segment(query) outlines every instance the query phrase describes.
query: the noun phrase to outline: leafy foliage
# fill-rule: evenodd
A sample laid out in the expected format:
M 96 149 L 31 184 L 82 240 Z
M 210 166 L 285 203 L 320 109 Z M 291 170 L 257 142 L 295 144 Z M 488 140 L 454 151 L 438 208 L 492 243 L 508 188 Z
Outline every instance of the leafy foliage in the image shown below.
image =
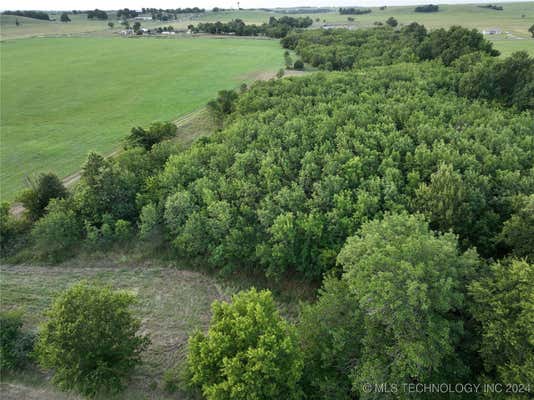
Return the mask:
M 313 20 L 308 17 L 294 17 L 284 16 L 279 18 L 270 17 L 269 22 L 261 25 L 252 24 L 248 26 L 242 19 L 236 19 L 226 23 L 218 21 L 214 23 L 209 22 L 203 23 L 199 23 L 197 27 L 193 27 L 193 32 L 202 32 L 214 34 L 234 34 L 240 36 L 253 36 L 264 35 L 276 38 L 284 38 L 293 28 L 305 28 L 313 24 Z
M 526 384 L 534 381 L 534 354 L 532 350 L 534 345 L 534 288 L 532 284 L 534 280 L 534 265 L 525 261 L 515 260 L 511 260 L 504 262 L 496 263 L 492 265 L 488 274 L 474 281 L 470 286 L 470 292 L 473 298 L 473 313 L 481 325 L 482 342 L 480 350 L 484 363 L 487 381 L 500 382 L 504 384 Z M 514 395 L 516 399 L 526 399 L 531 397 L 528 393 Z M 510 395 L 494 394 L 495 398 L 505 398 Z
M 475 270 L 478 260 L 475 252 L 459 253 L 456 238 L 451 234 L 435 235 L 421 217 L 402 214 L 389 214 L 382 220 L 374 220 L 363 225 L 357 236 L 348 239 L 338 258 L 344 270 L 343 278 L 347 283 L 363 316 L 363 338 L 364 348 L 353 373 L 354 387 L 360 390 L 363 384 L 369 382 L 441 382 L 460 381 L 469 376 L 469 370 L 455 350 L 463 335 L 463 322 L 458 316 L 458 312 L 463 309 L 467 282 Z
M 19 195 L 18 199 L 23 205 L 26 210 L 26 214 L 31 221 L 35 221 L 42 217 L 51 199 L 60 199 L 66 197 L 66 190 L 61 181 L 54 173 L 43 173 L 38 176 L 36 181 L 28 179 L 31 188 L 26 189 Z
M 23 368 L 29 362 L 31 353 L 33 349 L 35 338 L 33 334 L 22 330 L 23 322 L 21 312 L 0 312 L 0 371 L 4 372 L 8 370 L 14 370 Z
M 130 135 L 125 139 L 128 146 L 140 146 L 149 151 L 154 145 L 164 140 L 174 137 L 176 133 L 176 126 L 171 122 L 157 122 L 151 124 L 149 128 L 145 130 L 141 127 L 133 127 Z
M 170 158 L 164 170 L 157 179 L 158 211 L 168 216 L 164 219 L 169 238 L 180 256 L 203 257 L 212 265 L 224 270 L 261 266 L 268 275 L 277 276 L 287 269 L 299 271 L 309 277 L 317 277 L 334 266 L 336 257 L 346 238 L 354 234 L 363 222 L 387 211 L 423 212 L 429 219 L 433 228 L 458 233 L 463 249 L 475 245 L 484 256 L 496 256 L 494 244 L 512 210 L 514 196 L 532 192 L 532 129 L 534 121 L 529 114 L 518 114 L 458 97 L 448 90 L 454 77 L 446 67 L 429 64 L 420 66 L 402 65 L 360 73 L 318 74 L 304 78 L 258 83 L 239 98 L 224 130 Z M 178 192 L 187 202 L 187 207 L 171 213 L 164 210 Z
M 53 381 L 62 389 L 75 389 L 86 395 L 92 396 L 103 391 L 115 392 L 121 389 L 124 381 L 141 361 L 140 355 L 150 342 L 146 336 L 139 336 L 140 321 L 134 317 L 129 309 L 134 302 L 134 295 L 123 291 L 114 291 L 107 287 L 101 287 L 82 282 L 73 286 L 58 296 L 46 314 L 47 321 L 41 325 L 36 350 L 39 362 L 44 367 L 54 369 Z
M 370 29 L 346 30 L 342 29 L 328 30 L 312 30 L 300 32 L 293 32 L 280 41 L 285 48 L 293 49 L 301 56 L 304 61 L 322 69 L 331 70 L 346 70 L 354 67 L 361 68 L 380 65 L 389 65 L 401 62 L 414 62 L 422 60 L 440 59 L 444 64 L 449 65 L 456 59 L 465 54 L 479 51 L 494 56 L 499 54 L 485 38 L 477 30 L 470 30 L 457 26 L 452 26 L 449 30 L 439 29 L 428 32 L 425 27 L 416 23 L 412 23 L 397 30 L 392 29 L 396 25 L 378 27 Z M 394 20 L 389 20 L 388 25 L 392 24 Z
M 214 302 L 212 306 L 213 317 L 207 335 L 198 333 L 191 338 L 189 344 L 188 366 L 191 372 L 191 384 L 200 387 L 206 399 L 211 400 L 233 399 L 298 399 L 302 396 L 298 384 L 302 371 L 302 358 L 298 346 L 294 329 L 280 317 L 270 292 L 252 289 L 233 296 L 232 303 Z

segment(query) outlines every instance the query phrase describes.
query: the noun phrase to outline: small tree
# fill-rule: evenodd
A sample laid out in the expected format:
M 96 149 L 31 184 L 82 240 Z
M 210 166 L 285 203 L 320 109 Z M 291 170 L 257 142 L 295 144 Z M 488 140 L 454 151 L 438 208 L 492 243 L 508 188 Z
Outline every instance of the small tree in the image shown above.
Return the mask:
M 282 68 L 280 69 L 279 69 L 276 75 L 277 79 L 278 77 L 279 79 L 283 77 L 285 72 L 283 68 Z
M 534 39 L 534 23 L 528 30 L 531 34 Z
M 63 12 L 61 15 L 60 20 L 62 22 L 66 22 L 64 23 L 71 22 L 71 20 L 66 12 Z
M 297 60 L 296 60 L 293 67 L 296 70 L 303 70 L 304 68 L 304 64 L 301 59 Z
M 54 173 L 47 173 L 45 174 L 40 174 L 36 180 L 28 178 L 29 188 L 25 190 L 19 195 L 18 200 L 23 204 L 27 211 L 27 214 L 30 220 L 34 221 L 42 217 L 45 213 L 46 208 L 51 199 L 56 198 L 64 198 L 67 193 L 65 188 L 59 178 Z
M 19 22 L 18 18 L 16 18 L 15 23 L 16 26 L 20 26 L 20 22 Z
M 136 34 L 140 31 L 141 27 L 141 23 L 138 21 L 136 21 L 133 26 L 133 30 Z
M 110 29 L 113 29 L 114 27 L 114 23 L 110 21 L 109 23 L 108 21 L 108 25 Z
M 106 287 L 80 282 L 59 295 L 46 313 L 48 320 L 40 326 L 39 337 L 36 347 L 36 352 L 40 364 L 44 367 L 54 369 L 53 381 L 62 389 L 75 389 L 86 395 L 93 395 L 102 391 L 116 392 L 122 389 L 124 380 L 141 361 L 141 353 L 148 347 L 149 337 L 137 335 L 141 322 L 132 315 L 130 308 L 135 299 L 133 295 L 124 291 L 113 291 L 110 287 Z
M 287 323 L 279 314 L 270 292 L 252 289 L 233 296 L 233 303 L 215 301 L 212 306 L 213 315 L 207 335 L 198 333 L 191 338 L 189 344 L 188 367 L 192 385 L 200 388 L 207 400 L 283 399 L 297 399 L 301 397 L 301 391 L 298 384 L 302 371 L 303 363 L 294 328 Z
M 150 125 L 146 130 L 141 127 L 136 127 L 132 128 L 131 133 L 126 139 L 127 145 L 132 146 L 140 146 L 149 151 L 155 144 L 167 139 L 172 138 L 176 133 L 176 126 L 171 122 L 157 122 Z
M 34 335 L 23 331 L 22 328 L 23 325 L 22 314 L 18 312 L 2 312 L 0 315 L 0 371 L 13 370 L 23 368 L 28 363 L 34 342 Z
M 398 21 L 393 17 L 391 17 L 386 20 L 386 24 L 392 27 L 396 27 L 398 25 Z

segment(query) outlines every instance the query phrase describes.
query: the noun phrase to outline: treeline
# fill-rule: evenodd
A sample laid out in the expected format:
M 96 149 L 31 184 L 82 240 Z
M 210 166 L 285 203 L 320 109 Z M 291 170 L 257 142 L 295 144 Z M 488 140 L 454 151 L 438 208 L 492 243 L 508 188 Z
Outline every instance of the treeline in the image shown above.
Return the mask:
M 359 15 L 371 13 L 373 11 L 370 9 L 366 9 L 356 8 L 350 7 L 352 8 L 339 8 L 339 13 L 343 15 Z
M 44 20 L 50 20 L 50 17 L 48 13 L 41 11 L 21 11 L 19 10 L 15 11 L 11 11 L 7 10 L 2 13 L 6 15 L 11 15 L 24 17 L 37 19 Z
M 138 16 L 140 14 L 135 10 L 131 10 L 127 8 L 123 8 L 125 9 L 118 10 L 116 14 L 117 19 L 122 19 L 120 18 L 127 19 L 134 18 Z
M 87 18 L 90 19 L 106 20 L 108 19 L 108 15 L 105 11 L 97 9 L 93 10 L 87 11 Z
M 194 7 L 192 8 L 180 8 L 172 9 L 142 8 L 142 14 L 166 13 L 167 14 L 183 14 L 200 13 L 204 13 L 206 10 L 202 8 Z
M 214 23 L 199 23 L 196 27 L 192 27 L 194 32 L 198 33 L 223 34 L 234 34 L 240 36 L 254 36 L 263 35 L 276 38 L 283 38 L 291 31 L 296 28 L 305 28 L 313 24 L 313 20 L 308 17 L 295 17 L 284 16 L 279 18 L 271 17 L 268 23 L 260 25 L 251 24 L 247 25 L 242 19 L 236 19 L 229 22 L 225 23 L 219 21 Z
M 304 61 L 322 69 L 331 70 L 343 70 L 355 67 L 363 67 L 394 64 L 400 62 L 415 62 L 423 60 L 439 59 L 448 66 L 460 56 L 476 51 L 480 51 L 492 56 L 499 55 L 498 51 L 494 50 L 491 42 L 487 41 L 482 34 L 477 31 L 455 26 L 448 30 L 440 29 L 428 32 L 424 26 L 417 23 L 412 23 L 398 30 L 388 27 L 379 27 L 371 29 L 352 30 L 313 30 L 301 32 L 293 32 L 282 40 L 283 47 L 294 50 L 302 57 Z
M 430 4 L 428 5 L 424 5 L 415 7 L 414 11 L 417 12 L 438 12 L 439 10 L 439 6 L 437 5 Z
M 490 5 L 480 5 L 476 7 L 483 8 L 492 9 L 498 11 L 502 11 L 503 9 L 503 7 L 502 6 L 489 4 Z

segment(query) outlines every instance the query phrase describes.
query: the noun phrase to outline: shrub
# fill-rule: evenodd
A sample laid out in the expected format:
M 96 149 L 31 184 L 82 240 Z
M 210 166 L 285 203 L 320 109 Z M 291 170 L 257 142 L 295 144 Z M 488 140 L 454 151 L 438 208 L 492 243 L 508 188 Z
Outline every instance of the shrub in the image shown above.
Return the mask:
M 30 188 L 26 189 L 18 196 L 18 200 L 22 203 L 26 210 L 28 216 L 30 220 L 35 221 L 42 217 L 45 213 L 45 210 L 51 199 L 57 198 L 60 199 L 66 196 L 67 192 L 60 179 L 54 173 L 47 173 L 45 174 L 40 174 L 36 181 L 29 179 Z
M 49 259 L 51 261 L 56 261 L 67 256 L 69 252 L 81 239 L 82 230 L 81 225 L 73 211 L 65 207 L 62 202 L 53 202 L 49 208 L 49 213 L 38 221 L 36 223 L 31 232 L 32 237 L 38 257 Z
M 296 60 L 293 67 L 296 70 L 303 70 L 304 68 L 304 64 L 301 59 L 297 60 Z
M 30 360 L 30 354 L 33 349 L 35 335 L 22 330 L 23 323 L 22 318 L 22 314 L 18 312 L 0 312 L 0 371 L 20 369 L 24 367 Z
M 59 295 L 46 313 L 47 321 L 40 326 L 36 352 L 40 364 L 44 367 L 54 369 L 53 382 L 63 389 L 74 389 L 86 395 L 93 395 L 102 391 L 116 392 L 122 389 L 124 380 L 141 361 L 141 353 L 149 344 L 149 337 L 137 335 L 141 322 L 131 314 L 130 308 L 135 299 L 133 295 L 124 291 L 114 291 L 109 287 L 102 287 L 84 282 L 80 282 Z
M 156 144 L 164 140 L 174 137 L 176 133 L 176 126 L 171 122 L 154 122 L 146 130 L 141 127 L 136 127 L 132 128 L 131 133 L 127 138 L 126 141 L 128 145 L 133 147 L 138 146 L 142 147 L 147 150 L 149 150 Z
M 191 338 L 189 344 L 188 366 L 191 374 L 191 384 L 200 388 L 207 400 L 240 399 L 297 399 L 301 397 L 301 391 L 298 384 L 302 371 L 302 358 L 297 344 L 295 331 L 279 314 L 270 292 L 251 290 L 234 295 L 232 304 L 216 301 L 212 306 L 213 317 L 207 335 L 198 333 Z

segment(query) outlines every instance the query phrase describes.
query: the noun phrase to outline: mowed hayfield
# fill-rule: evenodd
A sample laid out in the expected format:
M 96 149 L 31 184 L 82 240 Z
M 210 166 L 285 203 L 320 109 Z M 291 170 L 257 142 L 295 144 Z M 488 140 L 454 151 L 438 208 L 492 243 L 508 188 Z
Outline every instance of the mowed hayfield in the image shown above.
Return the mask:
M 41 38 L 7 41 L 1 43 L 1 122 L 0 179 L 2 200 L 13 200 L 17 191 L 24 187 L 25 177 L 44 171 L 52 171 L 62 177 L 79 170 L 88 152 L 95 151 L 107 154 L 117 148 L 132 126 L 143 126 L 155 121 L 173 120 L 204 105 L 222 89 L 230 89 L 267 72 L 274 73 L 283 65 L 282 49 L 276 40 L 247 39 L 185 38 L 180 39 L 89 37 L 85 38 Z

